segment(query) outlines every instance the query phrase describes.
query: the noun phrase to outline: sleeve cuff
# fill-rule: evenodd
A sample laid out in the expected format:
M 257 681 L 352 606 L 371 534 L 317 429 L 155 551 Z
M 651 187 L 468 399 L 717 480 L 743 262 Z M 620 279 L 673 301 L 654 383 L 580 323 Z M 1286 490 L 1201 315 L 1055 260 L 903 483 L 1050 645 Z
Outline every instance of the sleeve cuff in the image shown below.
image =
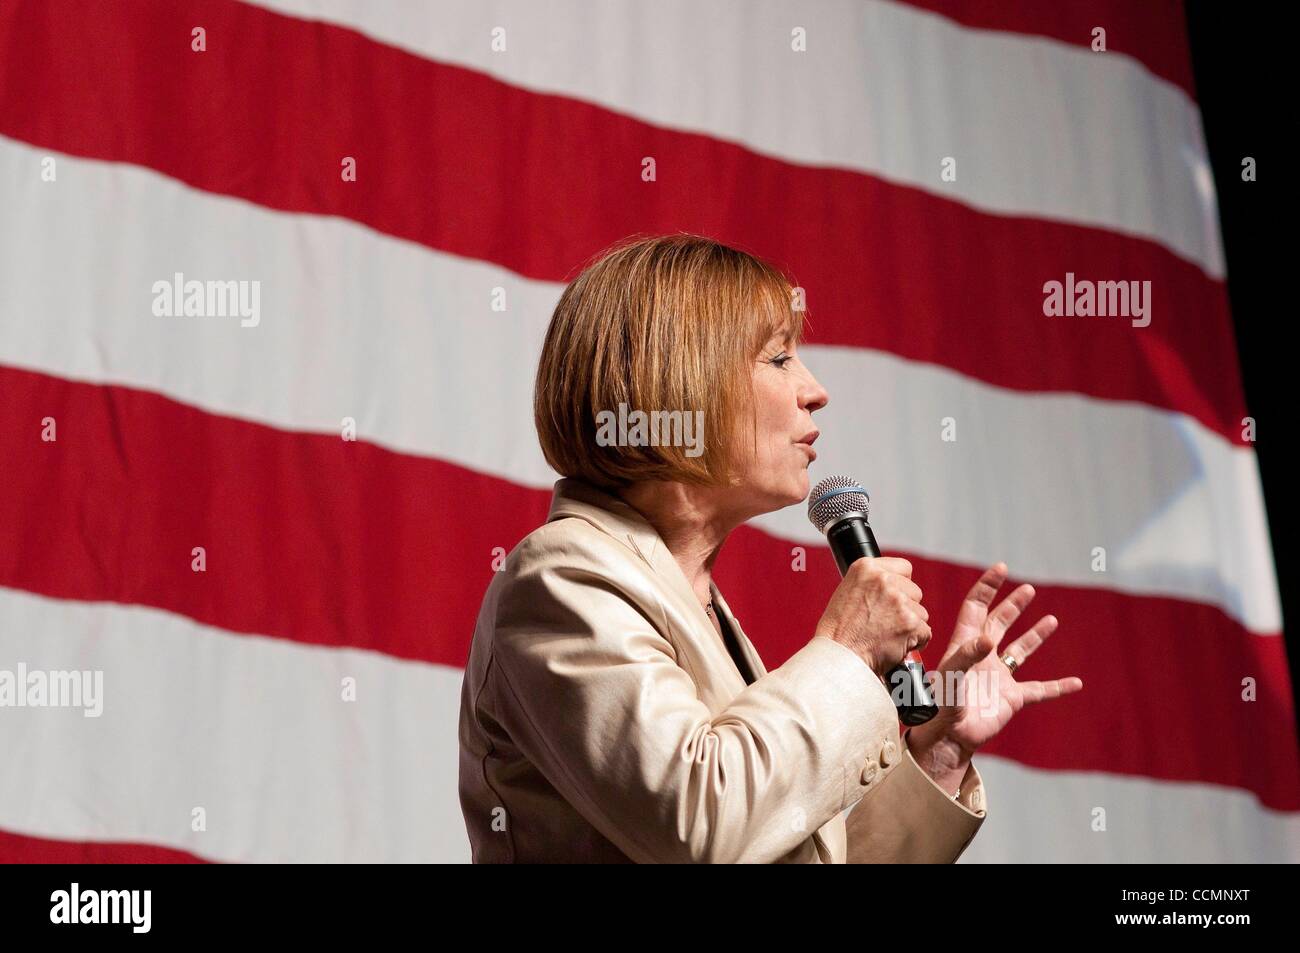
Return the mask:
M 940 796 L 950 809 L 957 810 L 970 817 L 982 820 L 987 814 L 987 798 L 982 779 L 972 758 L 960 783 L 960 798 L 956 799 L 921 768 L 912 755 L 908 739 L 909 730 L 902 735 L 902 746 L 904 750 L 904 762 L 910 770 L 921 776 L 932 790 Z

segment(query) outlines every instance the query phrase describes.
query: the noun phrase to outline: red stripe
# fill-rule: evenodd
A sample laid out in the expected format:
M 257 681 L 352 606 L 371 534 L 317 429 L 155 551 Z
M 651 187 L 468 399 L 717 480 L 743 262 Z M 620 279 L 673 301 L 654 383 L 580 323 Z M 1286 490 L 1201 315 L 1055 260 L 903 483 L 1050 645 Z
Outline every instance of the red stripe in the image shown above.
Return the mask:
M 1091 50 L 1094 28 L 1105 28 L 1107 52 L 1132 56 L 1154 74 L 1182 88 L 1192 99 L 1196 98 L 1190 55 L 1185 10 L 1179 0 L 966 0 L 904 0 L 906 5 L 934 12 L 968 27 L 1046 37 Z
M 76 841 L 34 837 L 0 830 L 0 863 L 21 864 L 73 864 L 204 863 L 210 862 L 190 853 L 154 845 L 134 843 Z
M 0 368 L 0 447 L 17 465 L 0 502 L 0 584 L 59 598 L 136 603 L 168 610 L 223 629 L 333 646 L 349 646 L 462 667 L 483 593 L 491 579 L 493 546 L 508 551 L 546 516 L 550 493 L 523 488 L 449 464 L 320 435 L 287 432 L 206 413 L 141 390 L 76 383 L 26 371 Z M 1169 780 L 1201 781 L 1249 789 L 1273 809 L 1300 810 L 1296 736 L 1284 643 L 1280 637 L 1252 635 L 1216 608 L 1190 602 L 1039 583 L 1034 615 L 1055 613 L 1063 627 L 1033 659 L 1026 676 L 1080 675 L 1085 692 L 1024 713 L 988 750 L 1038 767 L 1105 771 Z M 790 572 L 791 543 L 742 527 L 727 546 L 718 574 L 720 586 L 772 668 L 810 637 L 837 575 L 823 547 L 810 548 L 808 573 Z M 935 619 L 951 619 L 977 571 L 908 554 Z M 57 420 L 57 443 L 40 442 L 41 420 L 49 415 Z M 1257 678 L 1259 701 L 1241 702 L 1241 678 Z M 193 546 L 207 548 L 207 573 L 190 571 Z M 926 653 L 933 663 L 943 647 L 937 643 Z
M 0 447 L 20 461 L 0 505 L 0 584 L 56 597 L 155 606 L 234 632 L 268 634 L 313 644 L 360 648 L 457 667 L 464 666 L 479 601 L 492 576 L 493 547 L 508 549 L 546 517 L 548 499 L 442 462 L 398 453 L 336 437 L 283 431 L 209 414 L 163 397 L 123 387 L 99 387 L 0 366 L 0 406 L 5 406 Z M 41 420 L 55 418 L 58 441 L 40 442 Z M 203 547 L 206 572 L 191 569 L 194 547 Z
M 293 19 L 226 0 L 204 0 L 181 7 L 159 0 L 122 4 L 50 0 L 8 5 L 0 19 L 0 47 L 15 51 L 0 67 L 0 133 L 63 152 L 148 166 L 194 186 L 288 211 L 341 216 L 432 248 L 496 263 L 537 280 L 564 281 L 581 261 L 611 241 L 635 232 L 702 231 L 788 265 L 809 296 L 813 341 L 880 349 L 1022 391 L 1072 391 L 1182 411 L 1239 445 L 1245 407 L 1224 285 L 1153 242 L 1080 226 L 980 213 L 953 201 L 853 172 L 796 166 L 706 137 L 652 126 L 582 102 L 520 90 L 469 70 L 433 63 L 330 25 Z M 1068 271 L 1085 280 L 1151 280 L 1154 320 L 1138 330 L 1125 318 L 1047 318 L 1042 315 L 1044 282 L 1064 279 Z M 188 38 L 193 24 L 207 27 L 209 52 L 191 53 Z M 359 182 L 339 181 L 340 158 L 357 157 Z M 657 158 L 658 182 L 639 181 L 643 156 Z M 719 181 L 744 183 L 742 195 L 716 186 Z

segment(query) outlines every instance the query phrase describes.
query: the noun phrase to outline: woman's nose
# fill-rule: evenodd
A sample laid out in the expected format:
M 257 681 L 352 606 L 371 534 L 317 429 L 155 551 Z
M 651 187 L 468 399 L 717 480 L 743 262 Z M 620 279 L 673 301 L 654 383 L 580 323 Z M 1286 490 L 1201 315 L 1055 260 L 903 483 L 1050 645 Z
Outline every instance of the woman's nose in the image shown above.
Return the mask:
M 809 379 L 801 394 L 800 402 L 802 407 L 807 409 L 811 413 L 824 407 L 829 401 L 829 394 L 815 377 L 809 372 Z

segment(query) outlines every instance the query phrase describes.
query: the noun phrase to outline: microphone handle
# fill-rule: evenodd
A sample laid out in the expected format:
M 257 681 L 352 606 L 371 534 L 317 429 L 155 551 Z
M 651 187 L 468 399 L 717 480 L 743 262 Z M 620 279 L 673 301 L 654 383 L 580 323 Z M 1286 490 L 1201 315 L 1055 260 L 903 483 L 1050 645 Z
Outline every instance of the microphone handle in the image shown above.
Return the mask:
M 924 724 L 937 715 L 938 707 L 925 680 L 925 670 L 919 651 L 913 650 L 908 652 L 901 663 L 890 670 L 886 677 L 886 685 L 890 690 L 902 723 L 909 726 Z M 846 574 L 852 562 L 865 557 L 879 557 L 881 553 L 869 523 L 865 518 L 855 516 L 841 520 L 827 532 L 827 538 L 842 576 Z M 893 689 L 900 684 L 904 687 L 900 698 Z

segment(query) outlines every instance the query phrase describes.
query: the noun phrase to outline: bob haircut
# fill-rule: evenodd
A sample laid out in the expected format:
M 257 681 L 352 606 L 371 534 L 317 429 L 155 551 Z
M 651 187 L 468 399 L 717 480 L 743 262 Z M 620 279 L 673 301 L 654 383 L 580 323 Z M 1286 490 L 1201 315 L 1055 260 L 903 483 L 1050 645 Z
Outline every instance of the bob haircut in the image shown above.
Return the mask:
M 631 236 L 598 254 L 563 291 L 546 333 L 535 381 L 534 420 L 545 459 L 560 475 L 580 478 L 609 490 L 643 480 L 666 480 L 705 486 L 732 486 L 740 453 L 752 453 L 758 439 L 752 369 L 764 345 L 780 332 L 788 346 L 801 341 L 803 310 L 796 310 L 795 287 L 777 268 L 754 256 L 705 237 L 682 232 L 663 236 Z M 676 411 L 703 423 L 703 451 L 690 456 L 681 445 L 627 445 L 598 440 L 598 414 L 619 415 L 620 405 L 649 414 Z M 746 418 L 749 422 L 747 442 L 740 441 Z

